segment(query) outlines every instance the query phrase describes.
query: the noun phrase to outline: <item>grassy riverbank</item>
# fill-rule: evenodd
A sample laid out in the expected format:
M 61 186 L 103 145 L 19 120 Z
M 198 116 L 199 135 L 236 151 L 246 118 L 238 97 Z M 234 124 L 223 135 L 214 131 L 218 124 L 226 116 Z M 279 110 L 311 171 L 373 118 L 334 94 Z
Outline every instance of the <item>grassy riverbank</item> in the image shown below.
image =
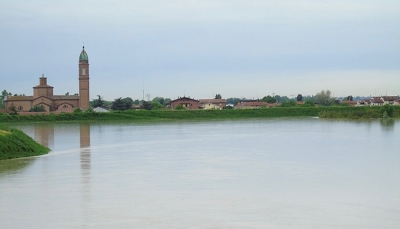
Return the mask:
M 51 150 L 44 146 L 43 146 L 36 142 L 31 138 L 20 130 L 9 128 L 4 127 L 0 127 L 0 160 L 24 157 L 35 156 L 46 154 Z
M 46 122 L 69 121 L 103 121 L 121 120 L 142 121 L 175 120 L 210 120 L 235 119 L 258 118 L 281 117 L 314 117 L 318 116 L 322 118 L 334 118 L 361 119 L 380 118 L 384 115 L 381 107 L 342 107 L 338 106 L 336 107 L 283 107 L 252 109 L 224 110 L 142 110 L 138 111 L 134 110 L 124 111 L 118 111 L 106 113 L 87 112 L 54 114 L 44 115 L 0 115 L 0 122 Z M 394 107 L 393 117 L 400 117 L 400 107 Z

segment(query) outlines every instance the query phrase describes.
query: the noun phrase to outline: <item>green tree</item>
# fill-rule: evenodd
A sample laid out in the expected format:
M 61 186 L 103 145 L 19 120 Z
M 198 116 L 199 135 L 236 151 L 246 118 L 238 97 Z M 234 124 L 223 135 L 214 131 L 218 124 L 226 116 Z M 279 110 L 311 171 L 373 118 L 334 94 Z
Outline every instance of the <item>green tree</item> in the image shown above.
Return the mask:
M 316 94 L 314 98 L 314 101 L 318 104 L 322 106 L 330 106 L 334 104 L 335 103 L 335 99 L 331 96 L 331 91 L 329 90 L 322 90 L 322 91 Z
M 176 109 L 174 110 L 185 110 L 185 109 L 182 104 L 180 104 L 174 108 Z
M 132 109 L 133 103 L 134 102 L 132 98 L 128 97 L 124 98 L 121 100 L 124 102 L 126 110 L 131 109 Z
M 14 104 L 15 103 L 11 103 L 11 107 L 10 105 L 9 110 L 11 111 L 11 115 L 18 115 L 18 112 Z
M 288 101 L 283 102 L 279 105 L 282 107 L 293 107 L 297 106 L 297 105 L 296 101 L 292 100 L 290 100 Z
M 98 97 L 97 99 L 93 100 L 93 106 L 94 108 L 98 107 L 102 107 L 104 106 L 104 102 L 103 98 L 99 95 L 97 95 Z
M 215 99 L 222 99 L 222 96 L 220 94 L 216 94 L 215 97 Z
M 82 113 L 82 110 L 79 108 L 75 108 L 77 109 L 74 109 L 73 113 L 77 114 L 78 113 Z
M 274 97 L 278 103 L 281 103 L 286 102 L 290 100 L 291 99 L 286 96 L 275 95 Z
M 314 107 L 315 106 L 314 101 L 310 100 L 306 100 L 304 104 L 301 106 L 306 107 Z
M 342 100 L 347 101 L 353 101 L 353 97 L 354 96 L 350 95 L 346 97 Z
M 143 101 L 142 104 L 142 108 L 146 110 L 152 110 L 153 108 L 153 107 L 152 103 L 147 101 Z
M 7 92 L 6 90 L 3 90 L 0 97 L 0 108 L 3 108 L 4 106 L 4 102 L 5 98 L 11 94 L 11 92 Z
M 270 96 L 269 94 L 268 96 L 264 96 L 261 100 L 261 101 L 269 103 L 275 103 L 276 101 L 276 99 L 275 98 Z
M 171 99 L 170 98 L 156 97 L 152 100 L 152 102 L 156 102 L 164 106 L 171 102 Z
M 226 99 L 226 101 L 227 104 L 234 104 L 235 105 L 242 99 L 238 98 L 230 98 Z
M 136 105 L 140 104 L 140 102 L 137 98 L 136 100 L 134 100 L 133 104 Z
M 299 102 L 303 101 L 303 96 L 300 94 L 298 94 L 297 97 L 297 101 Z
M 164 108 L 164 105 L 161 104 L 157 102 L 153 102 L 151 103 L 152 109 L 153 110 L 155 110 Z
M 116 99 L 115 99 L 111 106 L 111 109 L 114 110 L 118 110 L 122 111 L 126 110 L 131 109 L 132 105 L 133 105 L 133 101 L 132 99 L 128 97 L 123 99 L 121 97 Z

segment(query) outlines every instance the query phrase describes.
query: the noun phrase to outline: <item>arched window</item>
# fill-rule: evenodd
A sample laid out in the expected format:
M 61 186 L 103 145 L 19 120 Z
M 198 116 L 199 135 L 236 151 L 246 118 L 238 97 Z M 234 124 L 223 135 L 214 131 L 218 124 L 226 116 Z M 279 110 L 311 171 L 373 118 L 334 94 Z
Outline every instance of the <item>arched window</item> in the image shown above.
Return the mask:
M 82 75 L 86 75 L 86 69 L 84 67 L 82 70 Z

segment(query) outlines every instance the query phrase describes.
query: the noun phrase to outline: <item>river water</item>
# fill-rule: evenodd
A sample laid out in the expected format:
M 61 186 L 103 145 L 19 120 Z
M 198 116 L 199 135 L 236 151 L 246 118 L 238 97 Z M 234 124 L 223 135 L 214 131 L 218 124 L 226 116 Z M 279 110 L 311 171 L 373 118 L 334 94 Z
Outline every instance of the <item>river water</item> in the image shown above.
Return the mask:
M 398 228 L 400 224 L 400 120 L 355 122 L 323 120 L 315 118 L 300 118 L 292 119 L 280 118 L 237 121 L 146 123 L 123 123 L 115 122 L 98 124 L 90 123 L 14 124 L 10 126 L 20 129 L 36 140 L 52 149 L 48 155 L 37 157 L 4 161 L 0 161 L 0 228 L 196 228 Z

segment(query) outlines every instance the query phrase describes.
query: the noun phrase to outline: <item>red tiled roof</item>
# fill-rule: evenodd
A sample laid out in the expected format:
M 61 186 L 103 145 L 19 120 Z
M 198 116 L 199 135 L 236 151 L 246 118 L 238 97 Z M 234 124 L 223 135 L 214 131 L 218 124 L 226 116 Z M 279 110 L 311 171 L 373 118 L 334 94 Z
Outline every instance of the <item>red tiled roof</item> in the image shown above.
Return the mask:
M 370 100 L 372 101 L 370 102 L 375 103 L 384 103 L 384 101 L 380 98 L 377 97 Z
M 396 101 L 394 100 L 399 99 L 399 97 L 397 96 L 382 96 L 382 99 L 385 101 Z

